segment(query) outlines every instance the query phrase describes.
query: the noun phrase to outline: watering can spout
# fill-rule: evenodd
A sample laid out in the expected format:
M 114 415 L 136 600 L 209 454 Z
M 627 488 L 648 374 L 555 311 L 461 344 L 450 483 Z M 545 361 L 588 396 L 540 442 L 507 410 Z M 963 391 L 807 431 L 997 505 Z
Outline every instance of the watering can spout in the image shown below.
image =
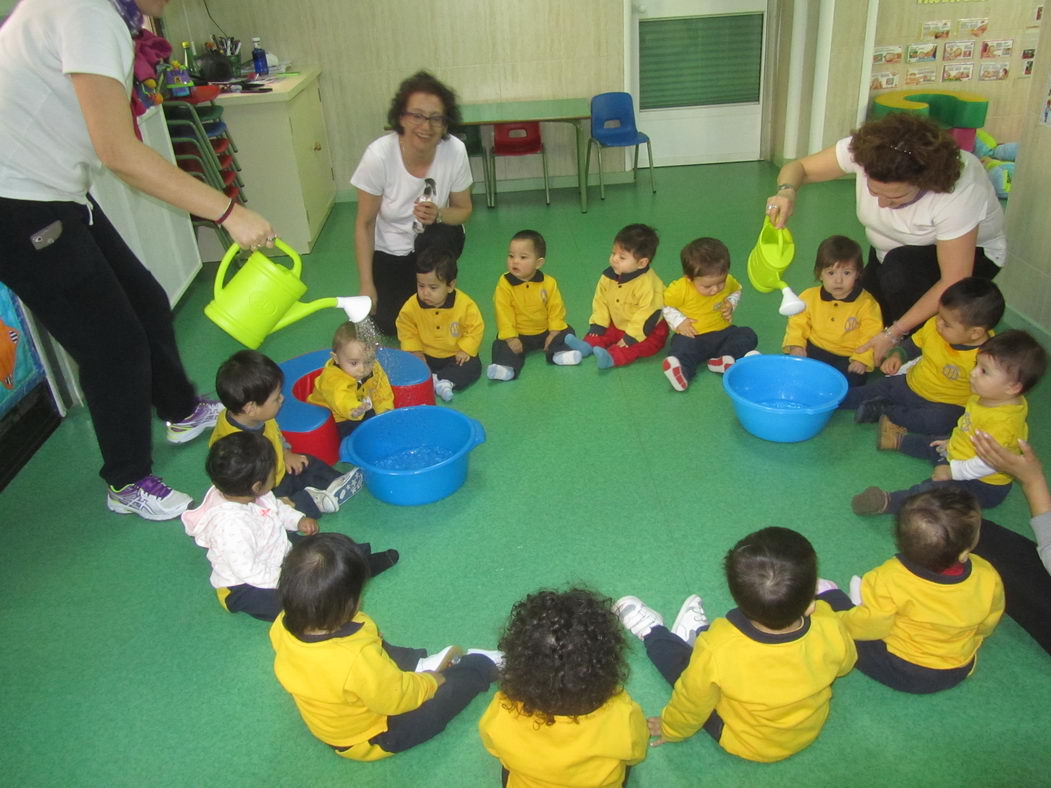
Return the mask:
M 277 331 L 321 309 L 328 308 L 342 308 L 350 322 L 360 322 L 366 318 L 371 310 L 372 302 L 370 296 L 354 296 L 352 297 L 331 297 L 319 299 L 309 302 L 298 302 L 291 305 L 286 313 L 271 330 Z
M 806 307 L 804 302 L 798 297 L 790 287 L 784 286 L 781 291 L 782 293 L 782 301 L 778 311 L 781 315 L 786 317 L 794 315 L 804 311 Z

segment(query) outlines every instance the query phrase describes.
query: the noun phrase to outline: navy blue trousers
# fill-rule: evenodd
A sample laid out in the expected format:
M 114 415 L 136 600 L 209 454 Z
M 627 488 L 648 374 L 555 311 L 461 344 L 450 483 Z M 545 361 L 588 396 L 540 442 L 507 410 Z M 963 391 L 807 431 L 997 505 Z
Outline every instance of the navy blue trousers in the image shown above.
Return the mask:
M 930 401 L 917 394 L 908 386 L 905 375 L 883 376 L 861 386 L 849 389 L 839 408 L 854 410 L 863 402 L 875 399 L 886 401 L 884 412 L 892 422 L 910 431 L 927 435 L 950 434 L 965 409 L 961 406 Z
M 756 349 L 758 342 L 757 336 L 751 328 L 732 325 L 724 329 L 705 333 L 691 338 L 673 332 L 669 350 L 667 355 L 676 357 L 682 366 L 684 375 L 688 381 L 693 379 L 699 366 L 714 358 L 720 358 L 724 355 L 729 355 L 736 359 L 743 357 L 746 353 Z

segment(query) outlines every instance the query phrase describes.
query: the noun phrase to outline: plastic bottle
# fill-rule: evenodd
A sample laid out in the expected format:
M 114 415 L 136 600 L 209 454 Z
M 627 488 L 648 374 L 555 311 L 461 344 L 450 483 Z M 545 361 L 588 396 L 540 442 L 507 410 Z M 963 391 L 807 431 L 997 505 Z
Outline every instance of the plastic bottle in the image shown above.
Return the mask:
M 258 36 L 251 39 L 253 44 L 252 55 L 253 67 L 257 77 L 265 76 L 269 74 L 266 51 L 261 47 L 261 40 Z
M 428 202 L 432 201 L 435 195 L 435 190 L 436 186 L 435 181 L 431 178 L 426 178 L 424 188 L 420 196 L 415 202 Z M 414 218 L 412 225 L 413 233 L 420 234 L 425 230 L 423 225 L 418 219 Z

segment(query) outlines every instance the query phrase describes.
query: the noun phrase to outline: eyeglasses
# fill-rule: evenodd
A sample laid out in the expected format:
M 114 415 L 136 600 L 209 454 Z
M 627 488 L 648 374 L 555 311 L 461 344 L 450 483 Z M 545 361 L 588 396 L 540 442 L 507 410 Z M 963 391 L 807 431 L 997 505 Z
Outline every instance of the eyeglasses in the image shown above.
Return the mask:
M 415 125 L 421 125 L 428 122 L 432 127 L 441 127 L 447 124 L 448 118 L 443 115 L 434 115 L 428 116 L 415 111 L 407 111 L 403 113 L 403 118 L 406 118 Z

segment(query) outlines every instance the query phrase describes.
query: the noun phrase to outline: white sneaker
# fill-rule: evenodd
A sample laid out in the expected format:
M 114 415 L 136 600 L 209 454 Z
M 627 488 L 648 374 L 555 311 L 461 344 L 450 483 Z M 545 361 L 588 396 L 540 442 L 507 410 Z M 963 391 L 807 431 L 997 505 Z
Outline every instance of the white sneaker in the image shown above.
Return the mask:
M 463 654 L 462 650 L 459 646 L 451 645 L 436 653 L 420 659 L 414 671 L 418 673 L 428 671 L 440 672 L 459 659 Z
M 699 630 L 708 626 L 709 622 L 705 614 L 702 604 L 702 598 L 698 595 L 694 594 L 685 599 L 674 621 L 671 631 L 692 647 L 696 641 Z
M 707 365 L 708 370 L 714 373 L 722 374 L 735 364 L 735 359 L 729 355 L 723 355 L 722 357 L 714 358 L 708 360 Z
M 833 581 L 825 578 L 819 578 L 816 587 L 816 595 L 818 596 L 828 591 L 838 589 L 838 585 Z
M 452 401 L 453 396 L 453 385 L 450 381 L 443 379 L 439 379 L 435 373 L 432 377 L 433 386 L 436 395 L 446 402 Z
M 848 595 L 853 603 L 857 606 L 863 605 L 863 602 L 861 592 L 862 578 L 857 575 L 853 575 L 849 583 L 849 593 Z
M 663 372 L 675 391 L 683 392 L 688 388 L 689 382 L 686 378 L 682 369 L 681 363 L 677 357 L 673 356 L 667 356 L 662 365 Z
M 663 625 L 664 621 L 660 614 L 647 606 L 636 596 L 623 596 L 614 603 L 612 610 L 620 619 L 624 626 L 641 640 L 649 634 L 653 627 Z
M 475 648 L 469 648 L 466 652 L 467 655 L 478 654 L 486 657 L 494 663 L 498 669 L 502 669 L 504 662 L 504 653 L 498 650 L 490 650 Z
M 153 521 L 163 521 L 177 518 L 189 507 L 193 500 L 191 496 L 174 490 L 163 483 L 159 476 L 149 475 L 116 491 L 110 486 L 107 496 L 107 507 L 113 512 L 120 514 L 136 514 L 145 519 Z
M 306 487 L 305 490 L 311 498 L 319 511 L 323 514 L 332 514 L 338 512 L 339 508 L 339 504 L 337 500 L 325 490 L 321 490 L 313 487 Z
M 361 488 L 364 480 L 363 471 L 359 468 L 355 467 L 350 471 L 340 476 L 331 482 L 325 491 L 329 495 L 336 501 L 337 508 L 358 492 Z
M 215 426 L 217 419 L 223 408 L 221 402 L 205 397 L 199 396 L 194 410 L 187 419 L 177 422 L 167 422 L 166 438 L 169 443 L 178 444 L 190 441 L 206 430 Z
M 552 355 L 552 362 L 557 365 L 569 366 L 574 365 L 579 365 L 582 361 L 582 354 L 577 350 L 567 350 L 558 352 Z
M 745 353 L 744 357 L 749 357 L 758 355 L 762 355 L 760 351 L 754 349 Z
M 487 367 L 487 377 L 492 380 L 509 381 L 514 379 L 514 370 L 509 366 L 492 363 Z M 437 381 L 435 385 L 437 386 Z

